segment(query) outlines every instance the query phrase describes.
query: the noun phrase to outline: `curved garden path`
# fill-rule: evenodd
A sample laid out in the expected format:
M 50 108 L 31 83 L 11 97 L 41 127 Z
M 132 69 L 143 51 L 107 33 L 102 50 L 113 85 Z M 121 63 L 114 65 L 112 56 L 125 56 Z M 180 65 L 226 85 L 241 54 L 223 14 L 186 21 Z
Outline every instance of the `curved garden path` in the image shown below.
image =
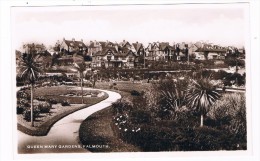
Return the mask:
M 79 146 L 80 144 L 79 140 L 78 135 L 79 128 L 81 124 L 87 117 L 96 112 L 110 106 L 114 102 L 121 98 L 121 95 L 115 92 L 104 90 L 97 89 L 97 90 L 105 92 L 109 95 L 108 98 L 96 104 L 75 112 L 63 118 L 54 124 L 47 135 L 48 136 L 32 136 L 25 134 L 18 130 L 18 153 L 71 153 L 88 152 L 85 148 L 81 148 L 65 146 L 63 145 L 74 145 Z M 48 147 L 42 147 L 46 145 Z

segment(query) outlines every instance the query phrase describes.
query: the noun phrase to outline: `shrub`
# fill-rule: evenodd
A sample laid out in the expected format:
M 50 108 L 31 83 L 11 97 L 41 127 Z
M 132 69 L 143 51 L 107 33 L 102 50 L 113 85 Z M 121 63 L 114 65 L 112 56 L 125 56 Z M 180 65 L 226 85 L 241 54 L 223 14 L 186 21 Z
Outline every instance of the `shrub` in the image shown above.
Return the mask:
M 36 98 L 37 100 L 41 101 L 45 101 L 45 98 L 42 96 L 40 96 Z
M 57 104 L 58 102 L 58 101 L 52 98 L 51 98 L 47 101 L 51 104 Z
M 40 113 L 49 113 L 51 108 L 52 108 L 52 105 L 48 102 L 44 101 L 46 102 L 43 102 L 39 104 L 38 103 L 38 107 L 40 111 Z
M 113 84 L 110 84 L 109 87 L 109 89 L 112 89 L 113 88 Z
M 136 124 L 145 123 L 149 123 L 151 120 L 151 116 L 149 111 L 141 110 L 135 110 L 131 112 L 130 115 L 131 123 Z
M 118 101 L 112 104 L 113 113 L 116 114 L 123 114 L 123 113 L 131 111 L 133 107 L 131 103 L 130 102 L 119 100 L 121 101 Z
M 27 99 L 23 98 L 22 99 L 18 99 L 17 102 L 17 114 L 22 114 L 26 108 L 27 107 L 29 106 L 29 103 Z
M 23 114 L 25 107 L 24 105 L 17 105 L 17 114 Z
M 140 96 L 141 94 L 141 93 L 135 90 L 132 90 L 131 93 L 132 96 Z
M 209 116 L 215 120 L 218 124 L 220 126 L 226 125 L 224 127 L 234 135 L 238 138 L 239 138 L 245 141 L 246 139 L 246 132 L 247 134 L 246 127 L 246 112 L 245 95 L 243 94 L 234 93 L 230 94 L 226 94 L 218 101 L 216 103 L 213 108 L 209 111 Z
M 17 92 L 17 98 L 19 98 L 30 99 L 30 95 L 25 92 L 26 91 L 21 90 Z
M 64 99 L 61 103 L 62 106 L 70 106 L 70 105 L 69 101 L 65 100 Z
M 26 121 L 31 121 L 31 110 L 30 109 L 26 109 L 23 113 L 23 116 Z M 33 117 L 34 121 L 35 119 L 35 118 L 39 117 L 40 113 L 40 110 L 37 108 L 35 108 L 33 112 L 34 119 Z

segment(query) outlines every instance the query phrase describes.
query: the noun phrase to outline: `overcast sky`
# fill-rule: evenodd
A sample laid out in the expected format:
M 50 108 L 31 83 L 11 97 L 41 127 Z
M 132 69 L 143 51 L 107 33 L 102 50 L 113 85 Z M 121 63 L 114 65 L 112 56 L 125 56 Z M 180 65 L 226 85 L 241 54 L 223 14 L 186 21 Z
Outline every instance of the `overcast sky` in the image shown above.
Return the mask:
M 137 41 L 146 44 L 149 42 L 162 41 L 166 41 L 171 43 L 176 42 L 194 42 L 202 40 L 222 45 L 226 45 L 243 46 L 245 43 L 247 19 L 246 14 L 245 5 L 194 5 L 188 4 L 184 5 L 134 6 L 104 6 L 60 7 L 13 7 L 11 12 L 12 20 L 12 26 L 13 46 L 17 49 L 22 46 L 22 43 L 35 42 L 44 44 L 48 47 L 50 45 L 54 45 L 57 40 L 67 39 L 71 40 L 73 37 L 77 40 L 83 39 L 86 44 L 91 40 L 104 41 L 108 40 L 119 43 L 123 40 L 127 40 L 133 43 Z

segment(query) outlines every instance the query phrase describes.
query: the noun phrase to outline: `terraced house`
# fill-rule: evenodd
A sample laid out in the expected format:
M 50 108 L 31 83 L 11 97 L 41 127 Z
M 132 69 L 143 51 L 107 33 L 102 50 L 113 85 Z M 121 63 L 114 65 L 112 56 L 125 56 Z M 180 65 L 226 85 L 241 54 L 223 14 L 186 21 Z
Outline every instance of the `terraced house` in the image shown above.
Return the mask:
M 93 67 L 102 68 L 143 68 L 152 61 L 156 61 L 160 62 L 164 61 L 167 62 L 171 61 L 175 62 L 180 61 L 191 61 L 195 59 L 200 60 L 206 60 L 210 59 L 217 60 L 221 60 L 225 59 L 227 55 L 231 55 L 234 51 L 235 47 L 222 47 L 222 46 L 204 42 L 188 43 L 183 42 L 170 44 L 169 42 L 156 42 L 150 43 L 146 46 L 139 42 L 131 43 L 128 41 L 124 40 L 120 43 L 108 41 L 98 41 L 94 40 L 86 44 L 84 44 L 83 40 L 77 42 L 75 39 L 69 40 L 63 39 L 62 43 L 59 43 L 58 50 L 52 50 L 59 56 L 57 56 L 58 64 L 63 65 L 71 65 L 75 60 L 75 58 L 83 59 L 87 62 Z M 24 48 L 28 49 L 26 50 L 32 49 L 33 44 L 29 44 L 29 46 Z M 46 50 L 40 46 L 39 46 L 40 50 Z M 242 48 L 240 53 L 244 53 L 244 49 L 243 51 Z M 55 49 L 58 47 L 55 44 Z

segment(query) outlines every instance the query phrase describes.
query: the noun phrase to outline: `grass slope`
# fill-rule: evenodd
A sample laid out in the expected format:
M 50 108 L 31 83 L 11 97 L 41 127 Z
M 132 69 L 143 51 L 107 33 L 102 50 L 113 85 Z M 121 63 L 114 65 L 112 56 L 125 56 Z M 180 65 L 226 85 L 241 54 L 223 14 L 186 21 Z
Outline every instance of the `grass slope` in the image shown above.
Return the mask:
M 121 140 L 116 134 L 112 128 L 111 124 L 112 122 L 112 114 L 111 107 L 102 110 L 95 113 L 82 122 L 79 132 L 79 138 L 82 144 L 87 146 L 88 145 L 90 146 L 88 150 L 92 152 L 137 152 L 141 150 L 133 145 L 129 144 L 128 144 Z M 91 149 L 91 145 L 99 145 L 99 147 L 103 147 L 101 146 L 104 145 L 103 148 L 92 148 Z

